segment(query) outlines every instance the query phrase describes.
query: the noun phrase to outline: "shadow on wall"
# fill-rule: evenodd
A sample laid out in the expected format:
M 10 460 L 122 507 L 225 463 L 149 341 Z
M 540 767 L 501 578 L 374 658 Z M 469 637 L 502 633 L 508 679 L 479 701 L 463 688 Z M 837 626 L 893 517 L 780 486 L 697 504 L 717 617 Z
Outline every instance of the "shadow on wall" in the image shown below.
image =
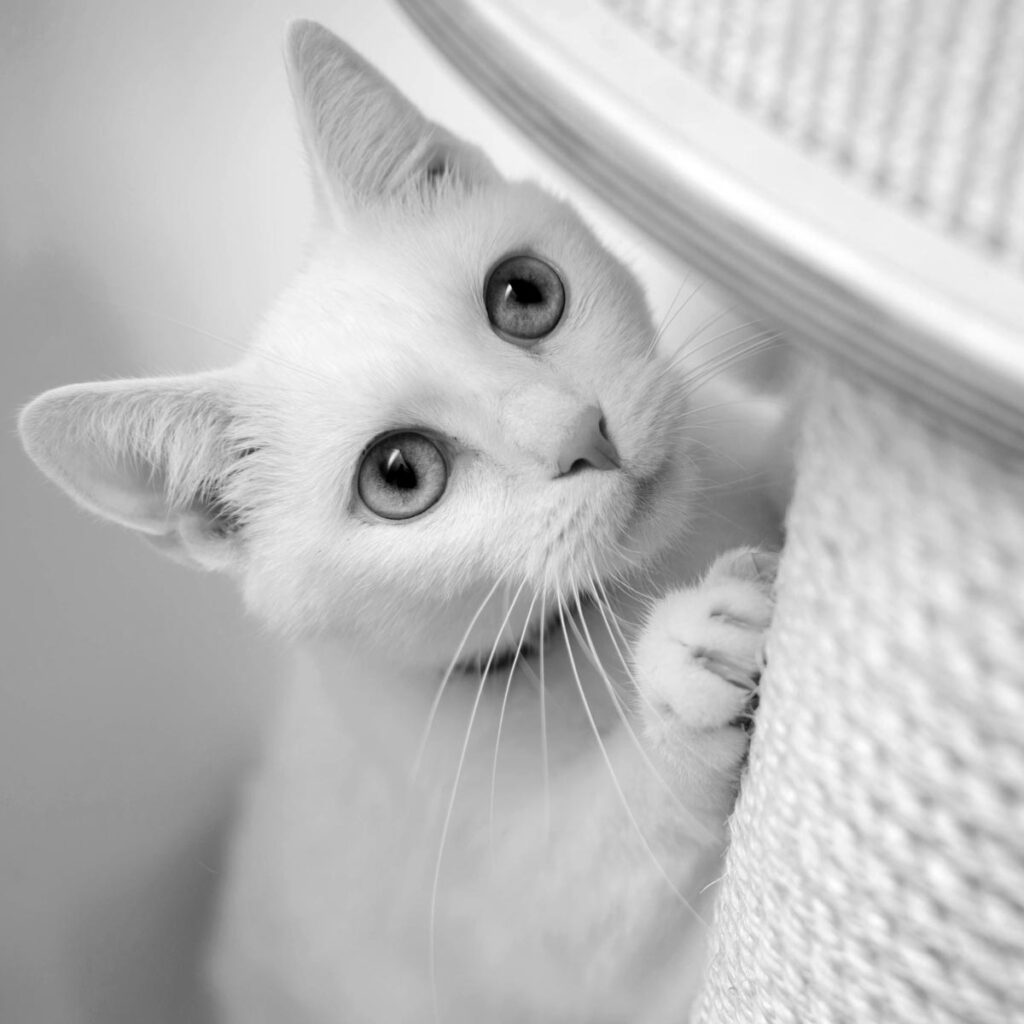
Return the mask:
M 29 396 L 58 383 L 123 374 L 123 345 L 80 269 L 53 251 L 27 266 L 5 253 L 0 283 L 5 338 L 0 395 L 6 426 L 0 439 L 4 502 L 0 503 L 0 562 L 3 566 L 3 662 L 0 697 L 0 1020 L 43 1024 L 198 1021 L 205 1019 L 194 979 L 229 803 L 268 697 L 275 660 L 227 581 L 172 565 L 135 537 L 88 517 L 39 475 L 21 451 L 13 423 L 18 408 Z

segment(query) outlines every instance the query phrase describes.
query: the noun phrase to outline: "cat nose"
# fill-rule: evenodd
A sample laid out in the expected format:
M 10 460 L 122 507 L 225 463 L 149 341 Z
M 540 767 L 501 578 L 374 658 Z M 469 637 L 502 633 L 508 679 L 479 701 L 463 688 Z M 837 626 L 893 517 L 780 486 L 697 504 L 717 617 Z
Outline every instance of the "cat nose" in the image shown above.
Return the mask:
M 570 475 L 587 468 L 606 470 L 620 468 L 621 462 L 617 449 L 607 434 L 605 421 L 600 407 L 593 405 L 583 410 L 571 426 L 556 459 L 559 477 Z

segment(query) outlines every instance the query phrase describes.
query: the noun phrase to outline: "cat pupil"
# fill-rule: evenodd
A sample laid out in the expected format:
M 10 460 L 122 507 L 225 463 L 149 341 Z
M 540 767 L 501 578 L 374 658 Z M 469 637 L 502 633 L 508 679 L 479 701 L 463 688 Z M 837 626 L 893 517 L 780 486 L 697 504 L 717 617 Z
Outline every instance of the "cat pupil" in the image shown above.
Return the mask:
M 386 484 L 394 488 L 402 490 L 411 490 L 416 488 L 418 484 L 417 476 L 414 470 L 409 464 L 400 448 L 395 447 L 389 451 L 381 469 L 381 475 Z
M 520 278 L 514 278 L 506 285 L 505 301 L 521 305 L 535 305 L 543 303 L 544 299 L 541 289 L 533 282 Z

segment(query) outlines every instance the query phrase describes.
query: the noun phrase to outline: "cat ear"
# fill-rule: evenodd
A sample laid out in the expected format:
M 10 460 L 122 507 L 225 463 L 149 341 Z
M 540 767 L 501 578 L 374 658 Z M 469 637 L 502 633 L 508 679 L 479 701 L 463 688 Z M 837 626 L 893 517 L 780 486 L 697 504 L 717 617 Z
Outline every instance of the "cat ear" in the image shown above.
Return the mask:
M 238 519 L 225 500 L 225 486 L 239 460 L 240 449 L 222 377 L 213 373 L 183 377 L 130 380 L 73 385 L 45 392 L 23 409 L 18 425 L 25 449 L 42 471 L 84 507 L 108 519 L 141 532 L 168 555 L 210 569 L 229 569 L 240 555 Z
M 372 205 L 405 190 L 428 188 L 443 178 L 466 185 L 499 178 L 485 155 L 425 118 L 389 81 L 345 43 L 318 23 L 297 20 L 290 25 L 286 38 L 286 62 L 304 139 L 313 170 L 314 184 L 321 213 L 343 218 L 346 210 Z

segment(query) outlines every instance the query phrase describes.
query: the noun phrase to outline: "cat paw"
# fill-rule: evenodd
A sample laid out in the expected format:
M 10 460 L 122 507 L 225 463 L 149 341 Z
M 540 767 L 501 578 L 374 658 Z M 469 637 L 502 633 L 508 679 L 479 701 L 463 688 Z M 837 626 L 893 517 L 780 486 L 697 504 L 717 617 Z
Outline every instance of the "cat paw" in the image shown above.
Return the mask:
M 667 594 L 654 607 L 634 652 L 641 701 L 649 726 L 670 724 L 693 731 L 708 731 L 743 724 L 749 717 L 764 664 L 764 638 L 772 616 L 777 554 L 748 548 L 732 550 L 720 556 L 697 586 Z

